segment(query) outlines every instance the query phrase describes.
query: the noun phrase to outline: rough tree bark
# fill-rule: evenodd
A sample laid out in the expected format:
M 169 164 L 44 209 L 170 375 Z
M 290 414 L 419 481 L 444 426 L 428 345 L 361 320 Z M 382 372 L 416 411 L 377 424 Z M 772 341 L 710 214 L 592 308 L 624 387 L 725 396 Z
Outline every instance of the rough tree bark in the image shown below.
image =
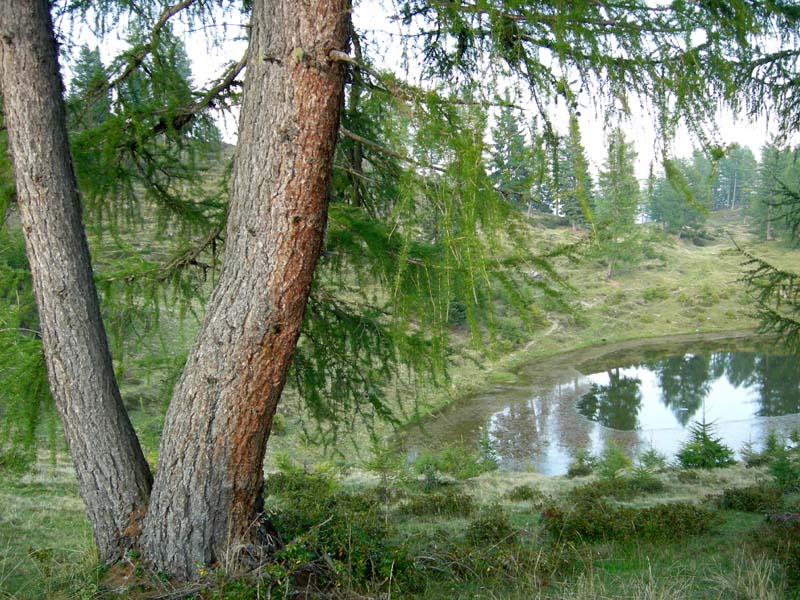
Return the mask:
M 228 217 L 225 255 L 219 282 L 208 305 L 207 315 L 176 389 L 166 418 L 155 481 L 142 535 L 143 554 L 158 568 L 189 577 L 201 565 L 238 560 L 237 551 L 258 551 L 258 506 L 263 484 L 263 459 L 273 417 L 296 344 L 316 262 L 321 249 L 326 224 L 328 191 L 343 95 L 344 67 L 330 60 L 330 52 L 346 50 L 347 0 L 260 1 L 253 2 L 248 63 Z
M 151 486 L 150 471 L 120 398 L 94 284 L 67 138 L 61 84 L 47 0 L 0 0 L 0 85 L 16 181 L 19 210 L 32 276 L 51 391 L 60 416 L 102 561 L 115 561 L 130 546 L 133 521 L 143 513 Z

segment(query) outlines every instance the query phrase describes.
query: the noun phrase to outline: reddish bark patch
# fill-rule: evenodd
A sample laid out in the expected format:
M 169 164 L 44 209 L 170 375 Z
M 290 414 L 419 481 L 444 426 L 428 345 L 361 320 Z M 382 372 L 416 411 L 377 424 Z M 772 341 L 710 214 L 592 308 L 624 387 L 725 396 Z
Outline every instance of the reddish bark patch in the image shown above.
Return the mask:
M 282 204 L 279 245 L 274 251 L 275 265 L 265 286 L 268 304 L 273 308 L 260 345 L 252 351 L 242 366 L 238 392 L 232 395 L 239 400 L 232 411 L 232 425 L 228 433 L 228 479 L 233 485 L 230 524 L 243 530 L 231 532 L 237 537 L 245 536 L 254 519 L 253 509 L 263 481 L 262 464 L 273 416 L 287 376 L 299 334 L 316 264 L 322 248 L 327 215 L 328 196 L 343 93 L 344 66 L 327 58 L 331 50 L 342 50 L 346 44 L 347 16 L 346 0 L 316 2 L 304 11 L 301 38 L 310 40 L 310 50 L 294 51 L 284 64 L 289 64 L 295 107 L 297 133 L 294 139 L 295 159 L 292 169 L 293 175 L 282 198 L 273 200 Z

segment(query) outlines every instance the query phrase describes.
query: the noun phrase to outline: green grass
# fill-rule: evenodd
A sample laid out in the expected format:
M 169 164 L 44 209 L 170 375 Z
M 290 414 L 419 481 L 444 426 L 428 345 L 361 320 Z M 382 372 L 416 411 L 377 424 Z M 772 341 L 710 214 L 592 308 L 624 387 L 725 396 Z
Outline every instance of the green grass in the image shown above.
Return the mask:
M 0 598 L 4 594 L 19 598 L 77 598 L 82 591 L 95 589 L 97 579 L 97 559 L 91 532 L 70 465 L 61 459 L 56 465 L 50 464 L 49 459 L 43 459 L 37 465 L 34 472 L 21 476 L 0 473 Z

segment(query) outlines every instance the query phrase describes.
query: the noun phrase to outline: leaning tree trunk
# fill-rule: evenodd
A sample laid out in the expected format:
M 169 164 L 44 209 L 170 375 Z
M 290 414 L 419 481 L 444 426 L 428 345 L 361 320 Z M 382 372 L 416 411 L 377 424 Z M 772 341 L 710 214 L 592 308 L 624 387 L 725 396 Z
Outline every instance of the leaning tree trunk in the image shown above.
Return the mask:
M 166 419 L 153 491 L 141 541 L 146 558 L 157 568 L 189 577 L 202 565 L 241 560 L 237 553 L 258 550 L 257 525 L 259 500 L 263 485 L 263 459 L 273 417 L 295 347 L 325 229 L 328 193 L 343 90 L 343 67 L 330 61 L 330 51 L 346 49 L 347 0 L 258 0 L 253 5 L 250 46 L 228 218 L 225 255 L 218 284 L 207 307 L 207 315 L 176 389 Z
M 47 0 L 0 0 L 0 85 L 16 181 L 20 215 L 38 310 L 51 392 L 60 415 L 86 507 L 103 562 L 118 560 L 129 546 L 136 519 L 142 515 L 150 490 L 151 474 L 121 400 L 114 373 L 91 270 L 89 253 L 81 219 L 81 208 L 68 147 L 61 85 Z

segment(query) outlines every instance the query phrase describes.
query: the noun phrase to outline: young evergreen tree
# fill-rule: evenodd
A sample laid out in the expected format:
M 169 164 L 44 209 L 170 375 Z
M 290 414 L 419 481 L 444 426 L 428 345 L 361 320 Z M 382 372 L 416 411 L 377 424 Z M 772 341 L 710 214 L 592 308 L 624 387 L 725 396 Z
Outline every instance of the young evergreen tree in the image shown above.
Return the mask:
M 585 150 L 581 138 L 579 123 L 576 114 L 570 115 L 568 136 L 562 139 L 558 149 L 558 182 L 557 193 L 559 197 L 559 204 L 562 214 L 567 218 L 574 228 L 584 227 L 591 222 L 594 206 L 593 185 Z
M 632 143 L 627 141 L 622 130 L 617 127 L 610 133 L 607 155 L 599 175 L 597 211 L 598 242 L 607 263 L 606 278 L 612 277 L 615 264 L 630 263 L 637 259 L 638 234 L 637 219 L 639 213 L 640 193 L 639 183 L 635 175 L 635 165 L 636 153 Z

